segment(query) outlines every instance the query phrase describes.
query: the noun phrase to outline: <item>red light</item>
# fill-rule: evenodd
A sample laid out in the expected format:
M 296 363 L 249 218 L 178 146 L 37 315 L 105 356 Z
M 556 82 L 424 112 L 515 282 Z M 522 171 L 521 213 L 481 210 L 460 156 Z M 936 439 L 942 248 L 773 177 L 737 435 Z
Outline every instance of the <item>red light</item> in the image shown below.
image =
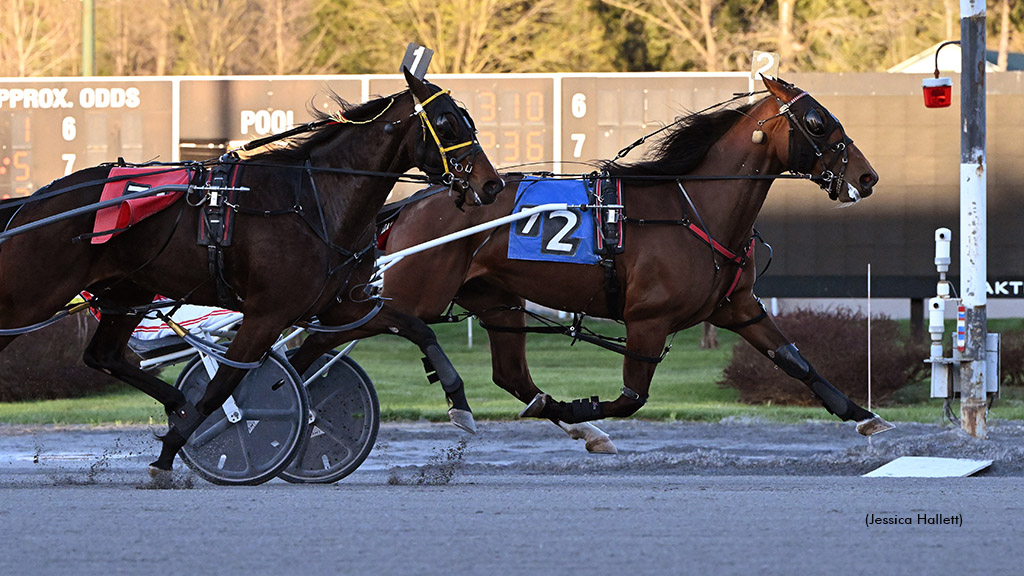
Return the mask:
M 922 83 L 925 106 L 929 108 L 938 108 L 949 107 L 951 103 L 951 96 L 952 82 L 951 78 L 945 77 L 931 79 L 927 78 L 922 81 Z

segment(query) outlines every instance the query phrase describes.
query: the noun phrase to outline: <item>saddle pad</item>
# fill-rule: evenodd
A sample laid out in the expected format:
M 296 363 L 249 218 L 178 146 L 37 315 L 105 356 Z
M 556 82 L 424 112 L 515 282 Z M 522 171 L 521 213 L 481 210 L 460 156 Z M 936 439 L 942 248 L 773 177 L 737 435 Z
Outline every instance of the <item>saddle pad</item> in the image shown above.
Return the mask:
M 594 229 L 593 210 L 584 211 L 577 208 L 542 213 L 514 222 L 510 229 L 508 259 L 586 264 L 597 264 L 600 260 L 594 249 Z M 585 182 L 577 180 L 562 180 L 527 178 L 520 182 L 513 214 L 526 208 L 548 203 L 588 204 L 588 192 Z
M 148 197 L 132 199 L 110 207 L 99 210 L 96 214 L 93 233 L 98 235 L 91 239 L 92 244 L 104 243 L 127 228 L 173 204 L 184 192 L 167 192 Z M 181 185 L 188 184 L 192 176 L 191 170 L 184 168 L 179 170 L 167 171 L 152 167 L 113 167 L 108 175 L 108 179 L 138 174 L 139 176 L 105 183 L 100 201 L 113 199 L 128 193 L 132 193 L 163 185 Z M 102 232 L 113 232 L 107 235 Z

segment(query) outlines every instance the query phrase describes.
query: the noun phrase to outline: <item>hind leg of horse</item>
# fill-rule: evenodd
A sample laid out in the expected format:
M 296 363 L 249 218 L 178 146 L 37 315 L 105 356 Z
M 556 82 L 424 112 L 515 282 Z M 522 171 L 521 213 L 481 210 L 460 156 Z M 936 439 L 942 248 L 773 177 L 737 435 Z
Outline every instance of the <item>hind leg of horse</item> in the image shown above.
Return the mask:
M 492 362 L 492 381 L 529 407 L 533 400 L 547 396 L 536 385 L 532 379 L 526 356 L 526 334 L 522 332 L 511 332 L 494 329 L 487 329 Z M 527 326 L 525 314 L 509 307 L 523 307 L 523 299 L 508 292 L 479 282 L 468 282 L 459 293 L 458 303 L 477 316 L 486 326 L 519 328 Z M 582 439 L 589 453 L 614 454 L 618 451 L 607 434 L 589 422 L 568 423 L 555 418 L 549 419 L 573 439 Z
M 867 436 L 892 429 L 894 425 L 856 404 L 819 374 L 792 343 L 785 337 L 757 300 L 751 295 L 746 298 L 736 298 L 721 308 L 709 319 L 713 324 L 736 332 L 761 353 L 771 360 L 788 375 L 801 381 L 819 400 L 828 412 L 845 421 L 856 421 L 858 433 Z
M 147 373 L 126 360 L 124 352 L 133 331 L 141 319 L 105 312 L 101 316 L 99 326 L 84 353 L 83 358 L 86 365 L 111 375 L 127 383 L 159 401 L 169 413 L 179 409 L 186 403 L 184 396 L 177 388 Z
M 549 396 L 545 395 L 534 400 L 523 413 L 528 416 L 555 417 L 569 423 L 585 422 L 608 417 L 628 417 L 638 411 L 647 401 L 650 383 L 663 347 L 668 335 L 668 322 L 662 318 L 644 319 L 628 319 L 626 324 L 627 338 L 626 348 L 632 355 L 625 356 L 623 362 L 623 388 L 619 397 L 612 401 L 600 401 L 597 396 L 565 402 L 555 401 Z
M 340 333 L 314 333 L 309 336 L 291 360 L 292 365 L 301 374 L 318 358 L 327 351 L 351 340 L 382 334 L 393 334 L 409 340 L 418 346 L 425 356 L 425 365 L 429 365 L 428 378 L 439 381 L 451 406 L 449 416 L 453 424 L 462 429 L 472 433 L 477 430 L 465 392 L 464 383 L 451 362 L 438 343 L 435 334 L 424 321 L 385 305 L 374 318 L 360 328 Z M 359 317 L 359 309 L 354 309 L 350 306 L 340 306 L 319 317 L 325 325 L 339 325 L 350 322 Z

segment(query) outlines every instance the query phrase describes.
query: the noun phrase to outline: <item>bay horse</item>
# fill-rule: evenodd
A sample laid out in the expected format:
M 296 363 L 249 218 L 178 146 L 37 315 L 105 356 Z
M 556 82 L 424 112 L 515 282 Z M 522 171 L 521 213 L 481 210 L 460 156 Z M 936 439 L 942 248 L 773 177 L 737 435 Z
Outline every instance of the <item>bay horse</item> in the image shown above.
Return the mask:
M 805 384 L 829 412 L 845 421 L 858 421 L 857 431 L 867 436 L 893 427 L 889 422 L 855 404 L 821 376 L 782 333 L 754 294 L 753 226 L 774 179 L 787 170 L 816 180 L 832 199 L 848 204 L 870 196 L 879 177 L 832 114 L 805 92 L 780 80 L 764 78 L 769 95 L 755 102 L 686 116 L 670 127 L 646 159 L 633 163 L 605 162 L 601 169 L 621 184 L 622 252 L 606 259 L 605 266 L 509 259 L 510 225 L 440 246 L 397 263 L 384 273 L 383 293 L 393 307 L 427 320 L 439 320 L 453 301 L 474 315 L 489 332 L 494 382 L 527 405 L 520 416 L 551 419 L 575 438 L 584 438 L 591 452 L 615 452 L 606 434 L 585 423 L 607 417 L 629 417 L 645 404 L 649 386 L 669 334 L 706 322 L 736 332 L 789 375 Z M 575 314 L 622 320 L 626 330 L 622 394 L 613 401 L 601 401 L 595 396 L 570 402 L 557 401 L 534 385 L 525 355 L 524 300 Z M 510 214 L 529 178 L 506 174 L 508 190 L 489 206 L 463 214 L 436 195 L 405 205 L 390 230 L 386 247 L 392 253 L 425 240 Z M 452 271 L 428 284 L 421 281 L 437 269 Z
M 221 199 L 221 222 L 234 217 L 232 238 L 216 247 L 197 244 L 197 229 L 215 224 L 199 205 L 214 206 L 213 196 L 227 194 L 228 188 L 194 187 L 168 207 L 101 243 L 80 240 L 92 237 L 94 215 L 71 212 L 97 203 L 113 168 L 108 164 L 86 169 L 57 180 L 29 197 L 0 204 L 0 219 L 9 235 L 0 235 L 0 351 L 25 327 L 45 322 L 84 288 L 95 295 L 92 304 L 101 310 L 101 322 L 83 357 L 87 364 L 119 378 L 158 400 L 166 409 L 170 424 L 150 473 L 171 470 L 175 455 L 205 418 L 225 402 L 248 369 L 257 364 L 287 327 L 311 324 L 345 329 L 361 338 L 388 331 L 417 343 L 438 371 L 456 425 L 472 431 L 474 425 L 461 380 L 424 322 L 384 305 L 366 289 L 375 266 L 375 217 L 398 179 L 414 166 L 450 189 L 453 202 L 475 204 L 491 203 L 504 184 L 479 145 L 470 116 L 447 92 L 404 71 L 408 90 L 353 106 L 334 95 L 342 113 L 313 112 L 317 120 L 289 132 L 292 136 L 275 147 L 257 146 L 235 162 L 218 161 L 214 168 L 230 163 L 241 167 L 230 187 L 239 189 L 236 200 Z M 231 365 L 222 364 L 200 400 L 192 406 L 179 390 L 140 370 L 123 357 L 127 343 L 145 308 L 157 294 L 185 303 L 215 305 L 243 312 L 245 319 L 224 355 Z M 14 235 L 19 227 L 70 211 L 74 216 Z M 299 362 L 294 367 L 301 373 L 309 367 Z

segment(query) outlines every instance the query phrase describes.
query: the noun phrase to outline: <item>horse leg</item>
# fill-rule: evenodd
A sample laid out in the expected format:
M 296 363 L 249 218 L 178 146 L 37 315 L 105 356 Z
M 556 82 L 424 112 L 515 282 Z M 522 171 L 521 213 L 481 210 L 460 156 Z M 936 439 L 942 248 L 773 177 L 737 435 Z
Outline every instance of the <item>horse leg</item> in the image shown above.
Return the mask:
M 184 446 L 190 436 L 213 412 L 221 407 L 247 373 L 247 369 L 235 368 L 222 363 L 209 383 L 203 396 L 195 405 L 185 402 L 183 406 L 168 414 L 169 420 L 168 432 L 160 438 L 162 442 L 161 452 L 157 460 L 150 464 L 151 474 L 155 475 L 172 469 L 174 458 Z M 248 315 L 229 347 L 226 356 L 230 360 L 245 363 L 258 361 L 274 344 L 282 331 L 287 327 L 288 322 L 275 322 Z
M 785 337 L 757 299 L 751 298 L 736 299 L 720 309 L 710 319 L 715 325 L 734 331 L 772 361 L 788 375 L 801 381 L 819 400 L 828 412 L 845 421 L 856 421 L 858 433 L 868 436 L 889 430 L 896 427 L 877 415 L 866 410 L 852 401 L 817 372 L 814 368 L 800 353 L 796 346 Z
M 451 362 L 438 343 L 435 334 L 424 321 L 384 305 L 374 318 L 360 328 L 340 333 L 317 332 L 310 335 L 291 359 L 292 366 L 301 374 L 318 358 L 325 352 L 351 340 L 369 337 L 384 333 L 398 335 L 416 344 L 425 355 L 424 363 L 430 382 L 439 381 L 451 406 L 448 412 L 451 422 L 459 428 L 471 433 L 476 433 L 476 425 L 465 392 L 464 383 Z M 325 325 L 339 325 L 351 321 L 354 314 L 352 306 L 341 306 L 319 316 Z
M 459 292 L 456 301 L 479 318 L 487 331 L 492 363 L 492 379 L 494 383 L 528 406 L 534 399 L 545 395 L 535 384 L 529 369 L 526 353 L 526 333 L 516 330 L 526 326 L 526 314 L 516 308 L 523 308 L 523 299 L 509 292 L 479 281 L 469 281 Z M 617 450 L 607 433 L 587 422 L 568 423 L 552 417 L 550 421 L 575 440 L 583 439 L 589 453 L 616 454 Z
M 597 396 L 565 402 L 555 401 L 546 394 L 535 398 L 522 413 L 526 416 L 556 417 L 560 420 L 571 423 L 583 422 L 610 417 L 628 417 L 638 411 L 647 401 L 649 389 L 663 347 L 668 335 L 668 324 L 660 318 L 631 320 L 626 323 L 626 348 L 629 353 L 623 359 L 623 388 L 619 397 L 612 401 L 600 401 Z
M 555 401 L 546 394 L 536 397 L 523 412 L 523 416 L 556 418 L 569 423 L 585 422 L 608 417 L 628 417 L 638 411 L 647 401 L 650 383 L 653 377 L 662 348 L 668 335 L 668 325 L 662 318 L 629 320 L 626 324 L 626 348 L 629 353 L 623 359 L 623 388 L 619 397 L 612 401 L 600 401 L 597 396 L 567 402 Z
M 162 404 L 168 415 L 183 408 L 187 403 L 183 394 L 175 387 L 147 373 L 126 360 L 124 351 L 134 329 L 140 323 L 140 318 L 106 312 L 102 313 L 99 325 L 83 355 L 83 359 L 86 365 L 111 375 L 151 396 Z

